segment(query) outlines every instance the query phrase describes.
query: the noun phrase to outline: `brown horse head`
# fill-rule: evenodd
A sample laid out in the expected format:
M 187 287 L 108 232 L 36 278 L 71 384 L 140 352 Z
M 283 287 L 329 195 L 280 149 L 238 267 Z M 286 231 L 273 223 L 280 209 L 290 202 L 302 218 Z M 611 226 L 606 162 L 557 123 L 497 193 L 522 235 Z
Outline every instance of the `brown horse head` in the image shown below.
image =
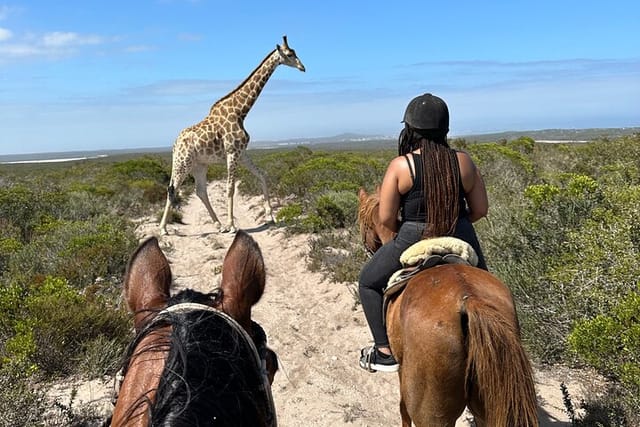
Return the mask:
M 358 193 L 359 201 L 358 215 L 357 217 L 362 241 L 366 251 L 370 254 L 375 253 L 382 245 L 381 233 L 383 232 L 378 225 L 379 223 L 379 186 L 374 194 L 369 195 L 364 188 L 360 188 Z
M 386 314 L 386 326 L 391 349 L 399 363 L 400 395 L 400 410 L 403 427 L 416 426 L 453 426 L 466 406 L 470 409 L 478 426 L 505 427 L 538 427 L 537 403 L 531 365 L 522 346 L 516 311 L 510 290 L 497 278 L 484 270 L 467 265 L 446 264 L 428 268 L 410 277 L 403 291 L 389 298 Z M 365 190 L 360 189 L 358 219 L 362 240 L 367 250 L 374 253 L 382 244 L 378 213 L 379 197 L 377 193 L 369 195 Z
M 203 419 L 242 419 L 252 425 L 272 425 L 275 421 L 270 385 L 277 369 L 277 358 L 274 352 L 266 347 L 266 335 L 260 326 L 251 319 L 251 308 L 260 298 L 265 288 L 265 269 L 260 249 L 252 238 L 239 230 L 224 259 L 221 290 L 207 294 L 187 289 L 170 297 L 171 275 L 169 264 L 160 248 L 157 239 L 152 237 L 143 242 L 131 256 L 124 279 L 124 296 L 129 309 L 133 313 L 136 336 L 130 347 L 123 366 L 124 376 L 111 420 L 112 426 L 145 426 L 161 422 L 197 424 Z M 268 383 L 263 378 L 265 364 L 267 369 Z

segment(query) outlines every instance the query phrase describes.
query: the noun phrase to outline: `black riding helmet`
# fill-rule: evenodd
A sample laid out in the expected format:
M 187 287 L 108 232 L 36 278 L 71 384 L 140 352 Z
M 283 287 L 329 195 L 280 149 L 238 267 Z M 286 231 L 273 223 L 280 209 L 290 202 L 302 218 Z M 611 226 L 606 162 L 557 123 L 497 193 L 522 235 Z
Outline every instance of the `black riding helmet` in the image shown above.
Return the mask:
M 446 103 L 440 98 L 429 93 L 427 93 L 414 98 L 410 101 L 405 112 L 403 122 L 412 128 L 418 130 L 424 130 L 439 131 L 445 134 L 449 131 L 449 112 Z

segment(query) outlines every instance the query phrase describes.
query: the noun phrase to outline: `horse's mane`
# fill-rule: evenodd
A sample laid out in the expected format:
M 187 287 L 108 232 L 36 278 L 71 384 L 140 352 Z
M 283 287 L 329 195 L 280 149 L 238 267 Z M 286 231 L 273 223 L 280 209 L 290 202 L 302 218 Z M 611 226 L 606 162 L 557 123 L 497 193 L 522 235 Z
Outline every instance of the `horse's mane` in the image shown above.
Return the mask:
M 133 341 L 127 353 L 125 368 L 132 354 L 147 351 L 168 351 L 165 365 L 151 410 L 150 425 L 157 426 L 227 425 L 246 426 L 265 426 L 271 423 L 270 401 L 266 398 L 262 373 L 256 367 L 256 360 L 249 343 L 223 318 L 210 311 L 198 310 L 165 313 L 148 324 Z M 188 302 L 213 305 L 215 296 L 185 289 L 170 299 L 168 306 Z M 134 349 L 142 338 L 150 333 L 166 326 L 171 326 L 170 331 L 152 348 Z M 266 335 L 255 322 L 253 326 L 263 343 L 258 345 L 266 345 Z
M 370 229 L 374 229 L 375 225 L 375 221 L 374 216 L 377 212 L 379 205 L 379 196 L 377 192 L 369 194 L 365 200 L 360 203 L 357 217 L 361 235 L 365 234 L 366 230 Z

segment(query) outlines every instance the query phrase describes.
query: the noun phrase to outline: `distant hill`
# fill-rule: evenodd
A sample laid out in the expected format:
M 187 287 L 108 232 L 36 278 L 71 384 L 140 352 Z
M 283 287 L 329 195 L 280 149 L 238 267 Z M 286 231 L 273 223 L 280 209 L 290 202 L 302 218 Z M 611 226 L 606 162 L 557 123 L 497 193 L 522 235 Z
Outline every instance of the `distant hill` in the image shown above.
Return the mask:
M 640 127 L 628 127 L 626 128 L 601 128 L 579 129 L 552 129 L 528 131 L 509 131 L 485 134 L 455 136 L 455 138 L 462 138 L 468 141 L 485 142 L 504 140 L 510 141 L 526 135 L 537 141 L 569 142 L 590 141 L 607 138 L 608 139 L 613 139 L 628 135 L 640 133 Z
M 507 131 L 495 133 L 462 135 L 454 135 L 449 137 L 453 139 L 464 139 L 469 142 L 492 142 L 504 140 L 510 141 L 525 136 L 540 142 L 587 142 L 606 138 L 615 139 L 622 136 L 640 133 L 640 127 L 631 127 L 627 128 L 603 128 L 581 129 L 554 129 L 523 131 Z M 329 137 L 307 138 L 297 138 L 273 141 L 253 141 L 250 145 L 250 149 L 281 148 L 301 146 L 310 146 L 320 149 L 352 149 L 356 150 L 395 147 L 397 136 L 370 135 L 346 133 Z
M 460 138 L 472 142 L 489 142 L 503 140 L 509 141 L 524 136 L 530 137 L 537 141 L 569 142 L 586 141 L 591 141 L 604 138 L 613 139 L 623 136 L 640 133 L 640 127 L 630 127 L 626 128 L 602 128 L 580 129 L 553 129 L 522 131 L 507 131 L 494 133 L 461 135 L 451 135 L 452 139 Z M 312 145 L 339 144 L 345 146 L 364 144 L 375 141 L 396 141 L 398 136 L 369 135 L 350 133 L 346 133 L 328 137 L 306 138 L 295 138 L 283 140 L 261 141 L 252 141 L 253 147 L 270 148 L 303 145 Z
M 510 141 L 526 135 L 539 142 L 586 142 L 605 138 L 614 139 L 627 135 L 640 134 L 640 127 L 623 128 L 562 129 L 553 129 L 526 131 L 508 131 L 495 133 L 464 135 L 451 135 L 451 139 L 464 139 L 468 142 L 492 142 L 504 140 Z M 307 138 L 296 138 L 281 140 L 274 140 L 252 141 L 248 149 L 264 149 L 291 148 L 299 146 L 309 146 L 314 148 L 331 150 L 340 149 L 358 150 L 396 148 L 397 136 L 373 135 L 350 133 L 345 133 L 334 136 Z M 152 153 L 171 155 L 171 146 L 165 147 L 95 150 L 89 151 L 37 153 L 10 155 L 0 155 L 0 164 L 12 162 L 42 162 L 66 160 L 78 160 L 88 158 L 95 158 Z

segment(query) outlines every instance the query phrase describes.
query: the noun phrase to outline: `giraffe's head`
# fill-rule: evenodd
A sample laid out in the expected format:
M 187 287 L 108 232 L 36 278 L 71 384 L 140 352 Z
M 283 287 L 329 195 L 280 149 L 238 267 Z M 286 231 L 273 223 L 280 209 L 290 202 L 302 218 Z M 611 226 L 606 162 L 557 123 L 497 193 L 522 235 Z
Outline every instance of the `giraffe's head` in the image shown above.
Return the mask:
M 280 55 L 280 63 L 288 66 L 296 68 L 305 73 L 305 67 L 296 55 L 295 50 L 289 47 L 287 41 L 287 37 L 285 34 L 283 37 L 283 42 L 282 46 L 278 45 L 276 47 Z

